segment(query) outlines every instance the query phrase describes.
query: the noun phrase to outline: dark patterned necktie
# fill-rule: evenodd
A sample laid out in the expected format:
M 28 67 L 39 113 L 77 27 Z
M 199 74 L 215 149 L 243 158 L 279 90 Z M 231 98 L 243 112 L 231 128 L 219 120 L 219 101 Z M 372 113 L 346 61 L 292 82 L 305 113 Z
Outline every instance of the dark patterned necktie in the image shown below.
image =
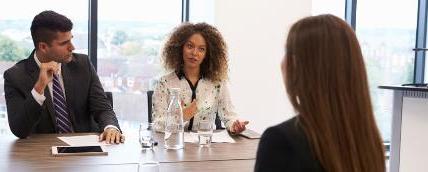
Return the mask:
M 52 91 L 53 93 L 53 104 L 56 115 L 56 121 L 59 133 L 68 133 L 73 132 L 72 124 L 68 113 L 68 109 L 66 105 L 66 101 L 63 90 L 60 84 L 59 80 L 58 75 L 54 74 L 53 77 Z

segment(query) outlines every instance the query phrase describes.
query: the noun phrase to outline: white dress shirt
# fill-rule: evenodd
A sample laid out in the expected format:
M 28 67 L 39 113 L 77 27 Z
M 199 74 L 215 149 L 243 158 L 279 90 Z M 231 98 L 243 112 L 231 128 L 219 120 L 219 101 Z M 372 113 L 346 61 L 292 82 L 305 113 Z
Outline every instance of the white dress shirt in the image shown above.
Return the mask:
M 238 118 L 236 113 L 234 111 L 234 106 L 232 105 L 228 89 L 225 82 L 217 83 L 211 81 L 203 78 L 201 78 L 197 85 L 196 91 L 197 111 L 194 117 L 192 128 L 192 130 L 197 130 L 197 127 L 200 120 L 206 118 L 214 119 L 217 112 L 220 119 L 228 129 L 232 126 L 234 121 Z M 153 98 L 153 111 L 152 113 L 155 130 L 163 132 L 165 127 L 165 123 L 169 100 L 169 88 L 180 88 L 180 100 L 183 101 L 185 107 L 189 106 L 192 101 L 192 90 L 188 82 L 184 77 L 180 79 L 175 72 L 172 72 L 160 78 L 160 79 L 154 91 Z M 185 127 L 187 129 L 188 122 Z

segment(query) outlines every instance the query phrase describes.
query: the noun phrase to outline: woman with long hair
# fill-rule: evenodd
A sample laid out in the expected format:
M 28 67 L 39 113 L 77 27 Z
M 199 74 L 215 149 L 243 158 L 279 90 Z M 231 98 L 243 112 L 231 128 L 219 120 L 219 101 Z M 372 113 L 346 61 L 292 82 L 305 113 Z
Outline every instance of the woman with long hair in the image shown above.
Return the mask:
M 264 133 L 260 141 L 257 156 L 255 171 L 316 171 L 339 172 L 385 172 L 385 159 L 381 137 L 375 122 L 369 92 L 365 66 L 359 44 L 354 32 L 345 21 L 332 15 L 320 15 L 302 19 L 293 25 L 290 29 L 285 48 L 286 52 L 281 65 L 284 82 L 289 99 L 297 114 L 295 117 L 276 126 L 268 128 Z

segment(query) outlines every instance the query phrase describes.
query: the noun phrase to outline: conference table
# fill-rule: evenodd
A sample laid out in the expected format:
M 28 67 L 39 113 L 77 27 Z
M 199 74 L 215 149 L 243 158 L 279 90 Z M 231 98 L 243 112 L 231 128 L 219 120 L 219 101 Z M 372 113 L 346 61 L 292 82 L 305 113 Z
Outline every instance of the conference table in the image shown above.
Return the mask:
M 105 146 L 109 155 L 85 156 L 51 156 L 51 146 L 66 146 L 66 143 L 57 138 L 61 136 L 77 136 L 94 134 L 98 133 L 73 133 L 71 134 L 35 134 L 25 139 L 19 139 L 12 135 L 2 135 L 0 141 L 0 171 L 4 172 L 9 171 L 76 171 L 80 172 L 93 171 L 125 171 L 127 172 L 148 171 L 145 165 L 140 165 L 155 160 L 159 162 L 158 168 L 160 172 L 202 171 L 215 171 L 228 172 L 253 171 L 258 143 L 260 139 L 249 139 L 239 136 L 231 136 L 237 142 L 233 143 L 212 143 L 209 148 L 201 148 L 197 143 L 185 143 L 185 148 L 180 150 L 170 150 L 164 149 L 163 142 L 163 134 L 159 133 L 154 134 L 154 138 L 160 143 L 151 151 L 142 150 L 137 137 L 127 137 L 125 143 Z

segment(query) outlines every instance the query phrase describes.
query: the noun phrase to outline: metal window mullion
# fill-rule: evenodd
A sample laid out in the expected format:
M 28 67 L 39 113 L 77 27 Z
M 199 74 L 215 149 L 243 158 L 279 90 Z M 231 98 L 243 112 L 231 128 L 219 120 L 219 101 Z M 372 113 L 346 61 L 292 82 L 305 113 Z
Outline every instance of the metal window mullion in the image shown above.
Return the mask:
M 354 29 L 354 32 L 356 29 L 356 14 L 357 0 L 345 0 L 345 19 L 348 24 Z
M 425 50 L 422 49 L 426 48 L 426 43 L 427 21 L 427 11 L 428 5 L 427 0 L 418 0 L 418 6 L 417 25 L 416 36 L 415 55 L 414 79 L 414 83 L 424 83 L 425 61 Z
M 97 14 L 98 4 L 98 0 L 89 0 L 89 11 L 88 30 L 88 54 L 91 61 L 95 69 L 96 71 L 97 69 L 97 18 L 98 18 Z
M 188 22 L 189 20 L 189 1 L 191 0 L 182 0 L 182 17 L 181 22 Z

